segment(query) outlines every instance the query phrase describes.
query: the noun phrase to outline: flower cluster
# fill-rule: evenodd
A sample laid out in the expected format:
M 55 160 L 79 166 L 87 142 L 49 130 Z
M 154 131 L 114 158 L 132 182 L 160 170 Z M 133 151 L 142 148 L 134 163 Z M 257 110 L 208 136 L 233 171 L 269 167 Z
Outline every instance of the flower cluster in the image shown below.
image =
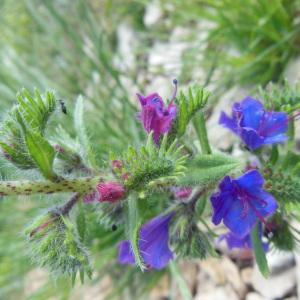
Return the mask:
M 252 248 L 251 233 L 255 225 L 259 222 L 259 234 L 262 239 L 262 224 L 267 225 L 267 218 L 275 212 L 278 206 L 274 197 L 263 188 L 264 179 L 257 169 L 248 169 L 246 173 L 236 178 L 227 176 L 219 183 L 219 191 L 212 194 L 211 199 L 213 211 L 212 221 L 216 226 L 222 222 L 231 230 L 219 239 L 225 239 L 229 248 Z M 241 102 L 233 105 L 231 118 L 222 112 L 220 119 L 220 123 L 238 135 L 250 149 L 255 150 L 263 145 L 282 142 L 287 139 L 286 133 L 288 122 L 287 113 L 265 111 L 262 104 L 251 97 L 247 97 Z M 156 216 L 141 227 L 139 238 L 139 248 L 142 259 L 148 268 L 162 269 L 173 258 L 173 254 L 169 247 L 169 223 L 174 214 Z M 162 99 L 156 92 L 147 96 L 138 95 L 142 109 L 138 116 L 147 132 L 153 131 L 154 142 L 158 144 L 160 136 L 170 130 L 177 111 L 176 106 L 172 101 L 166 109 Z M 126 240 L 119 243 L 119 262 L 125 264 L 134 264 L 135 260 L 130 241 Z M 192 192 L 192 187 L 172 187 L 171 189 L 176 199 L 187 199 Z M 264 250 L 268 251 L 268 244 L 262 242 Z

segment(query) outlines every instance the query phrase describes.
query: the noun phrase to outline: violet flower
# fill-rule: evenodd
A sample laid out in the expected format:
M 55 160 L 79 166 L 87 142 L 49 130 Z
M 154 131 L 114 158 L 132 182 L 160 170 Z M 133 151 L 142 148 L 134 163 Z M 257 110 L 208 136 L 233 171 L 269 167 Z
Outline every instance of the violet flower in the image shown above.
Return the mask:
M 141 106 L 142 111 L 138 113 L 137 116 L 141 121 L 145 130 L 149 133 L 153 130 L 153 138 L 155 143 L 158 144 L 160 136 L 168 132 L 171 128 L 172 122 L 176 116 L 176 105 L 171 101 L 167 108 L 158 93 L 154 93 L 147 96 L 144 96 L 137 93 Z
M 235 235 L 231 232 L 229 231 L 228 233 L 221 235 L 220 240 L 220 241 L 225 239 L 226 242 L 229 249 L 237 248 L 252 249 L 253 245 L 252 244 L 251 235 L 249 234 L 243 237 L 239 237 Z M 263 241 L 262 242 L 262 246 L 265 252 L 267 252 L 269 248 L 269 244 Z M 262 225 L 260 222 L 259 230 L 259 234 L 261 241 L 262 239 Z
M 286 141 L 288 137 L 286 135 L 288 124 L 288 115 L 284 112 L 266 111 L 261 103 L 261 102 L 250 97 L 246 97 L 241 103 L 235 103 L 232 108 L 232 116 L 231 118 L 222 111 L 219 121 L 220 124 L 228 128 L 240 137 L 243 141 L 251 150 L 255 150 L 263 145 L 268 144 L 280 143 Z
M 166 215 L 160 215 L 150 220 L 141 227 L 139 239 L 139 247 L 140 253 L 144 262 L 148 268 L 161 269 L 165 267 L 173 257 L 173 254 L 169 247 L 169 223 L 173 216 L 173 214 L 171 213 Z M 120 263 L 125 264 L 135 264 L 135 258 L 131 246 L 130 241 L 124 240 L 119 243 L 119 254 L 118 259 Z
M 231 230 L 233 234 L 239 237 L 244 237 L 251 232 L 252 229 L 258 220 L 266 224 L 265 218 L 274 213 L 278 206 L 276 201 L 272 195 L 263 189 L 264 180 L 260 173 L 256 170 L 251 170 L 236 179 L 226 176 L 219 185 L 220 191 L 212 195 L 211 199 L 213 210 L 212 222 L 216 225 L 222 221 Z

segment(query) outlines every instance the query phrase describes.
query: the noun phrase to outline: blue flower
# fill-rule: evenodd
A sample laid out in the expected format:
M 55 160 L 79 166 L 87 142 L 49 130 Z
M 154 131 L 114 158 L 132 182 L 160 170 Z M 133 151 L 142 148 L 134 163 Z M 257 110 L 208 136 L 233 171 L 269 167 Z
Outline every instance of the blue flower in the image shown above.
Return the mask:
M 268 144 L 280 143 L 286 141 L 287 139 L 286 133 L 288 125 L 288 115 L 284 112 L 266 111 L 260 102 L 250 97 L 246 97 L 241 103 L 235 103 L 232 108 L 232 116 L 231 118 L 222 111 L 219 121 L 220 124 L 228 128 L 236 134 L 239 135 L 244 142 L 251 150 L 255 150 L 263 145 Z
M 251 235 L 249 234 L 243 237 L 239 237 L 235 235 L 231 232 L 229 231 L 228 233 L 221 235 L 220 240 L 226 239 L 225 240 L 229 249 L 238 248 L 252 249 L 253 245 L 252 244 Z M 262 245 L 265 252 L 267 252 L 269 248 L 269 246 L 267 242 L 262 241 Z M 260 222 L 259 230 L 259 234 L 261 241 L 262 239 L 262 225 Z
M 158 93 L 154 93 L 147 96 L 144 96 L 137 93 L 141 106 L 142 111 L 138 113 L 137 116 L 141 121 L 145 130 L 149 133 L 149 132 L 153 131 L 153 138 L 155 143 L 158 144 L 160 136 L 166 133 L 171 129 L 172 123 L 176 116 L 177 109 L 175 104 L 171 101 L 167 108 Z
M 219 185 L 220 191 L 212 195 L 211 199 L 213 210 L 212 222 L 216 225 L 222 221 L 231 230 L 233 234 L 239 237 L 244 237 L 251 232 L 257 221 L 258 220 L 266 224 L 265 218 L 274 213 L 278 206 L 276 201 L 272 195 L 263 189 L 264 180 L 260 173 L 256 170 L 251 170 L 236 179 L 226 176 Z
M 173 257 L 173 254 L 169 247 L 169 223 L 172 218 L 173 214 L 168 214 L 166 215 L 160 215 L 150 220 L 141 227 L 139 239 L 139 247 L 140 253 L 144 262 L 148 268 L 160 269 L 164 268 Z M 119 243 L 119 255 L 118 259 L 120 263 L 125 264 L 135 264 L 135 258 L 131 246 L 130 241 L 126 240 Z

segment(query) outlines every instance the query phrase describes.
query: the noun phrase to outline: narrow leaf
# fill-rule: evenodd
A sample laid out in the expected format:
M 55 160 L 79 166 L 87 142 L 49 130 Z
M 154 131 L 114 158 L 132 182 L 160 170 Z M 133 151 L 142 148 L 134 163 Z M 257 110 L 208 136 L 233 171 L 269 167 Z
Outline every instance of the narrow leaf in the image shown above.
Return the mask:
M 137 264 L 141 269 L 143 271 L 145 270 L 145 266 L 142 259 L 139 249 L 139 232 L 141 224 L 141 220 L 137 203 L 137 198 L 133 197 L 129 197 L 128 202 L 128 214 L 129 230 L 129 234 L 132 248 L 135 258 L 135 260 Z
M 95 166 L 96 164 L 96 160 L 88 137 L 84 120 L 84 109 L 83 100 L 82 96 L 79 96 L 76 103 L 74 115 L 74 124 L 80 143 L 82 146 L 82 152 L 83 158 L 86 164 L 90 167 Z
M 193 298 L 192 296 L 185 280 L 182 276 L 181 272 L 176 262 L 175 261 L 171 261 L 169 265 L 169 266 L 172 276 L 176 282 L 178 286 L 182 296 L 184 300 L 192 300 Z
M 55 152 L 53 148 L 48 141 L 44 138 L 38 133 L 31 130 L 26 130 L 24 133 L 27 147 L 29 153 L 44 177 L 50 180 L 57 180 L 58 177 L 53 170 L 53 163 L 55 156 Z
M 251 238 L 253 246 L 254 254 L 255 254 L 256 262 L 260 271 L 262 275 L 266 278 L 268 277 L 270 273 L 264 249 L 263 248 L 261 239 L 259 233 L 259 224 L 257 224 L 253 230 L 251 234 Z

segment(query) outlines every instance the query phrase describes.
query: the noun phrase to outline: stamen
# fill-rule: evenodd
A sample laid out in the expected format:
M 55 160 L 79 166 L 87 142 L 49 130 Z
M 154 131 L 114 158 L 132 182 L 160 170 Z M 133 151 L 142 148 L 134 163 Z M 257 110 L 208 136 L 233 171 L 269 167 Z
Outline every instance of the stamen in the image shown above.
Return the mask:
M 171 98 L 171 102 L 175 100 L 177 93 L 178 82 L 177 79 L 174 79 L 173 82 L 174 86 L 174 90 Z

